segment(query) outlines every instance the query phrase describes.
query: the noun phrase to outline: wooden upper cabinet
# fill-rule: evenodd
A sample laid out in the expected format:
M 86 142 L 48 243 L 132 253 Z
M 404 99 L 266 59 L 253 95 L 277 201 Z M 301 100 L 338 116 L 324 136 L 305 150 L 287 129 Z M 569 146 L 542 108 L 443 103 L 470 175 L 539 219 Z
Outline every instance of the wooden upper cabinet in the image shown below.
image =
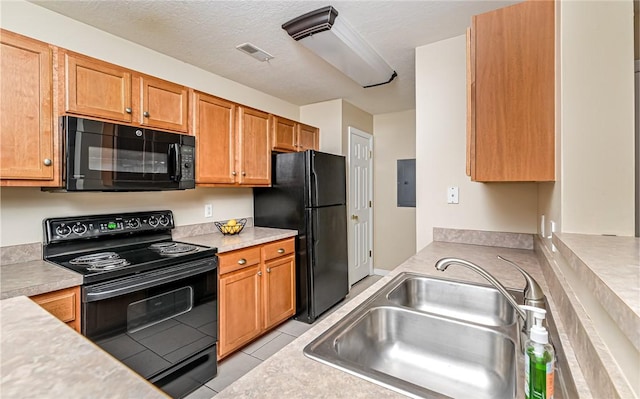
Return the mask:
M 180 85 L 159 79 L 147 76 L 139 76 L 140 92 L 140 124 L 156 128 L 174 130 L 187 133 L 188 129 L 188 88 Z
M 280 151 L 293 152 L 297 151 L 297 123 L 288 119 L 283 118 L 276 116 L 272 116 L 272 146 L 273 150 Z
M 553 181 L 555 177 L 555 49 L 555 31 L 554 2 L 549 0 L 530 0 L 473 17 L 470 31 L 468 35 L 469 43 L 467 54 L 469 58 L 468 83 L 468 146 L 467 150 L 469 174 L 474 181 L 490 182 L 511 181 Z
M 238 110 L 237 141 L 239 145 L 237 155 L 237 170 L 239 173 L 239 183 L 244 185 L 257 186 L 268 186 L 271 182 L 271 156 L 269 114 L 249 108 L 238 106 Z
M 3 185 L 56 185 L 59 180 L 59 158 L 55 151 L 56 147 L 54 137 L 55 130 L 53 120 L 53 51 L 50 45 L 1 29 L 0 42 L 0 141 L 0 177 Z
M 99 60 L 71 53 L 64 52 L 64 68 L 66 81 L 65 88 L 65 111 L 71 113 L 83 116 L 90 116 L 125 122 L 132 122 L 132 80 L 130 71 Z
M 285 152 L 295 152 L 304 151 L 308 149 L 319 150 L 319 129 L 311 126 L 296 122 L 287 119 L 272 115 L 272 149 L 276 151 Z
M 235 183 L 235 120 L 236 104 L 199 92 L 194 92 L 194 131 L 196 138 L 196 184 L 231 184 Z
M 187 87 L 138 73 L 106 62 L 67 51 L 63 51 L 64 89 L 64 111 L 70 114 L 97 118 L 186 133 L 188 129 L 188 107 L 189 93 Z
M 257 186 L 269 186 L 271 179 L 271 158 L 269 115 L 263 112 L 244 107 L 222 99 L 199 92 L 194 92 L 194 130 L 196 137 L 197 148 L 196 155 L 196 183 L 202 186 L 227 186 L 234 185 Z
M 319 150 L 319 129 L 311 126 L 300 123 L 298 123 L 297 129 L 297 133 L 298 151 L 303 151 L 311 149 L 315 150 Z

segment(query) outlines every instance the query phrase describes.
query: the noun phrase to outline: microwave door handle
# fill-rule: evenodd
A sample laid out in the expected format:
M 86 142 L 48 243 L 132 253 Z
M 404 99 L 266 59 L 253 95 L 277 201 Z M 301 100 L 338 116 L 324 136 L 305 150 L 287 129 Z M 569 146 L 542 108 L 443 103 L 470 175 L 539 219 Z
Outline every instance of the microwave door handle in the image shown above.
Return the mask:
M 180 149 L 179 144 L 170 144 L 169 151 L 169 156 L 171 161 L 171 165 L 172 169 L 170 170 L 170 174 L 173 178 L 174 181 L 179 182 L 181 179 L 181 168 Z

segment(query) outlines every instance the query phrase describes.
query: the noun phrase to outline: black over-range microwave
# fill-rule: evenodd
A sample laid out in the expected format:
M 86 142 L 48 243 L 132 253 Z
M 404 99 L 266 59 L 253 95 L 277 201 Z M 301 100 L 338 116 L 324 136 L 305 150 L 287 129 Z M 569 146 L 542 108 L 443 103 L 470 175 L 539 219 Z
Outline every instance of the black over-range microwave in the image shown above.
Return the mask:
M 64 177 L 67 191 L 145 191 L 178 190 L 195 188 L 195 137 L 186 135 L 69 116 L 63 116 L 60 120 L 64 142 L 65 158 Z

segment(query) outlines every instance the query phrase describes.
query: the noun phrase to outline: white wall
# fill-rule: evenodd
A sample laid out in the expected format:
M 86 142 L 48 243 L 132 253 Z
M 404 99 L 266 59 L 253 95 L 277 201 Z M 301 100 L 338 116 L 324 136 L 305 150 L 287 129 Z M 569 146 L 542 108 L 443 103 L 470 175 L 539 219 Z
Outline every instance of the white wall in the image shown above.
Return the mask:
M 374 123 L 374 148 L 375 154 L 373 158 L 374 180 L 374 221 L 375 225 L 374 238 L 374 264 L 376 269 L 382 269 L 391 270 L 408 258 L 416 253 L 416 208 L 410 207 L 397 207 L 397 160 L 402 159 L 411 159 L 416 157 L 415 140 L 416 130 L 415 126 L 416 116 L 416 110 L 409 110 L 400 112 L 375 115 L 373 119 Z
M 465 173 L 466 135 L 466 41 L 464 35 L 416 48 L 416 164 L 417 170 L 416 249 L 420 250 L 432 241 L 432 227 L 444 227 L 479 230 L 533 233 L 537 232 L 537 187 L 535 183 L 511 183 L 489 184 L 471 182 Z M 446 204 L 446 191 L 448 186 L 459 186 L 459 205 Z
M 57 217 L 86 214 L 163 209 L 173 209 L 177 226 L 208 222 L 235 217 L 253 216 L 252 190 L 247 188 L 205 188 L 176 192 L 148 193 L 46 193 L 33 188 L 1 188 L 0 193 L 0 246 L 38 242 L 42 240 L 42 220 L 47 217 Z M 299 107 L 295 105 L 213 74 L 63 16 L 27 2 L 20 1 L 3 1 L 1 5 L 0 26 L 8 30 L 138 71 L 152 75 L 295 120 L 299 118 Z M 214 218 L 204 218 L 203 208 L 205 203 L 213 204 Z
M 634 147 L 633 4 L 631 0 L 618 1 L 576 2 L 560 2 L 561 91 L 562 183 L 561 207 L 562 217 L 562 231 L 575 233 L 600 234 L 634 235 Z
M 42 222 L 45 218 L 82 215 L 168 209 L 173 211 L 176 225 L 180 226 L 214 221 L 232 218 L 253 217 L 253 201 L 252 190 L 248 188 L 198 188 L 194 190 L 134 193 L 93 193 L 89 192 L 71 193 L 41 192 L 39 188 L 9 188 L 3 187 L 0 191 L 0 246 L 5 246 L 38 242 L 42 241 Z M 213 204 L 213 217 L 204 219 L 204 204 Z
M 339 155 L 343 155 L 342 140 L 342 99 L 328 101 L 306 105 L 300 107 L 300 122 L 315 126 L 320 129 L 320 151 Z

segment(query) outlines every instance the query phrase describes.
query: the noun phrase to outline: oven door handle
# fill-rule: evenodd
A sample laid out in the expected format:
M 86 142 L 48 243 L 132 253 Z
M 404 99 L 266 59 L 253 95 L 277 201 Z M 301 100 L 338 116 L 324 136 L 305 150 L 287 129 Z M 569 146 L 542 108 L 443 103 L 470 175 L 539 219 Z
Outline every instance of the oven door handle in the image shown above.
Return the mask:
M 213 270 L 217 268 L 216 258 L 211 258 L 197 264 L 181 265 L 174 267 L 166 268 L 143 274 L 91 286 L 84 287 L 83 292 L 83 302 L 92 302 L 112 298 L 142 290 L 148 288 L 190 277 Z

